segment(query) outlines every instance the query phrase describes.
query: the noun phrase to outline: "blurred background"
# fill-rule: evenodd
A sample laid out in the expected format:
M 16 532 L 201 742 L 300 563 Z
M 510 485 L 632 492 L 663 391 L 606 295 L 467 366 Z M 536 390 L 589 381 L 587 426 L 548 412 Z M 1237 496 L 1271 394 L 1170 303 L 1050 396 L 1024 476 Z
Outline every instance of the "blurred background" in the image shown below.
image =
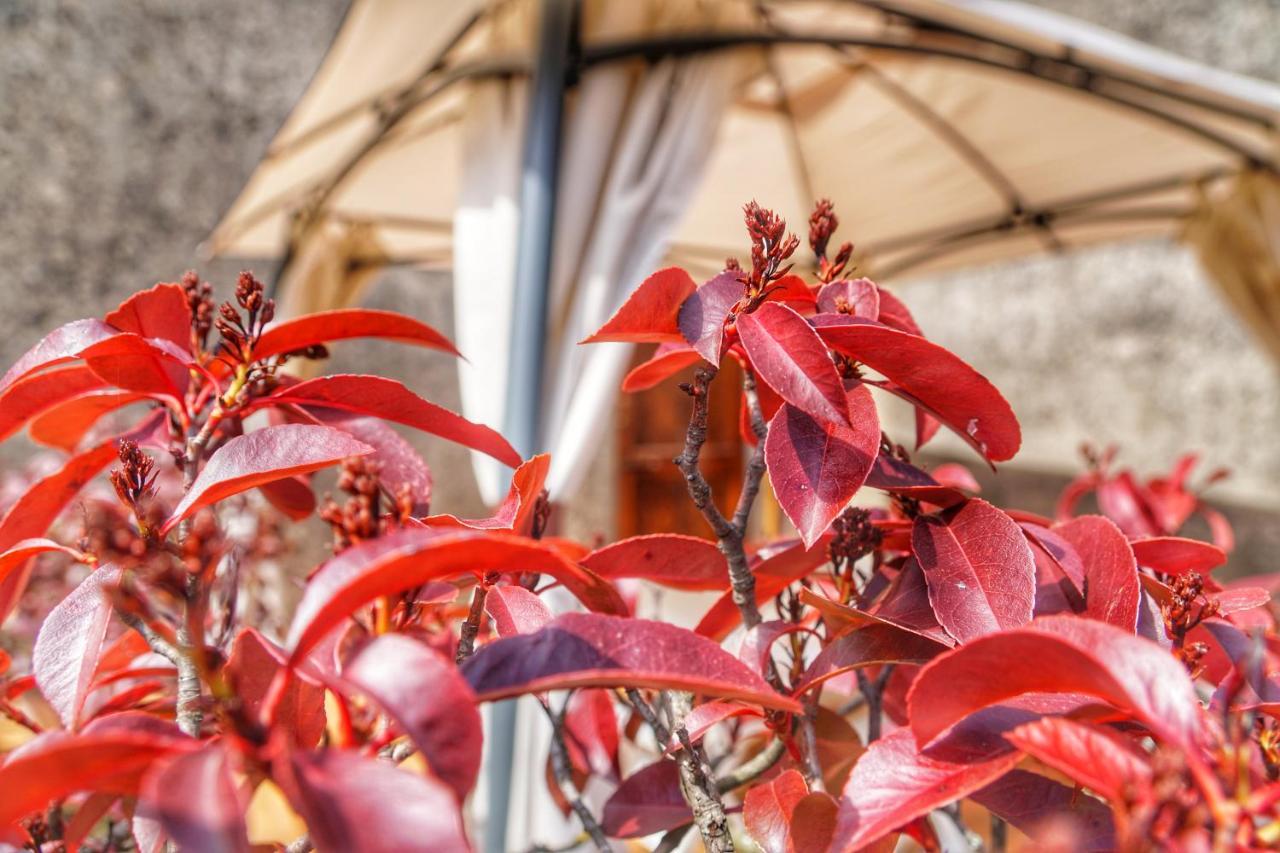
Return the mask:
M 265 0 L 97 2 L 93 0 L 0 0 L 0 362 L 10 363 L 50 327 L 82 316 L 99 315 L 131 291 L 195 268 L 225 294 L 244 265 L 269 279 L 274 261 L 202 257 L 200 247 L 235 200 L 328 50 L 348 8 L 346 0 Z M 935 457 L 968 462 L 996 502 L 1048 512 L 1058 491 L 1082 466 L 1081 442 L 1121 445 L 1120 462 L 1146 474 L 1164 471 L 1185 450 L 1202 454 L 1202 473 L 1223 465 L 1234 473 L 1207 493 L 1237 526 L 1232 573 L 1280 570 L 1280 487 L 1280 377 L 1275 360 L 1246 330 L 1185 246 L 1162 238 L 1076 250 L 960 271 L 884 280 L 910 305 L 925 332 L 977 367 L 1008 397 L 1023 426 L 1024 447 L 1017 459 L 991 478 L 958 443 L 939 442 Z M 1207 65 L 1275 82 L 1280 79 L 1280 3 L 1274 0 L 1042 0 L 1034 5 L 1078 17 Z M 586 538 L 634 533 L 659 522 L 644 510 L 664 481 L 649 476 L 683 417 L 683 398 L 668 385 L 640 401 L 626 398 L 600 427 L 589 477 L 563 499 L 562 529 Z M 462 407 L 454 364 L 442 356 L 371 343 L 336 345 L 331 371 L 387 373 L 443 406 Z M 450 272 L 397 267 L 381 272 L 360 298 L 364 305 L 405 311 L 453 334 Z M 414 436 L 436 473 L 434 507 L 463 516 L 484 514 L 466 452 Z M 9 463 L 24 463 L 31 450 L 17 438 L 0 448 Z M 743 196 L 722 212 L 732 225 L 754 188 L 744 179 Z M 677 415 L 668 422 L 652 403 L 665 400 Z

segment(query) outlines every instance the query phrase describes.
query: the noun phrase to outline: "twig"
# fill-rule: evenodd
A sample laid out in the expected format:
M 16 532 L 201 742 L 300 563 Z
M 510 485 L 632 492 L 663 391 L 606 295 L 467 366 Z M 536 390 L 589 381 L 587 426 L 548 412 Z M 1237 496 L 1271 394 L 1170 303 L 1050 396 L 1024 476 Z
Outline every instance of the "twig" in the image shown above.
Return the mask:
M 665 749 L 670 741 L 670 733 L 666 726 L 661 721 L 654 710 L 642 696 L 636 688 L 627 688 L 625 694 L 628 702 L 641 716 L 650 727 L 658 741 L 660 749 Z
M 475 642 L 484 613 L 484 606 L 487 598 L 489 583 L 487 578 L 475 586 L 468 615 L 461 628 L 458 647 L 455 657 L 455 663 L 460 664 L 470 656 L 474 651 Z
M 880 738 L 882 727 L 882 701 L 883 691 L 894 668 L 891 663 L 883 667 L 874 682 L 868 678 L 862 669 L 856 670 L 857 683 L 867 706 L 868 717 L 867 728 L 867 745 Z
M 992 812 L 990 819 L 991 849 L 992 853 L 1004 853 L 1007 849 L 1007 823 Z
M 194 572 L 187 575 L 183 613 L 175 634 L 183 653 L 174 662 L 178 672 L 176 718 L 179 728 L 189 736 L 198 737 L 204 715 L 200 707 L 201 683 L 196 658 L 196 640 L 191 631 L 192 606 L 199 593 L 199 574 Z M 190 492 L 198 474 L 200 458 L 219 421 L 215 411 L 205 422 L 197 434 L 188 437 L 183 460 L 183 494 Z M 190 532 L 191 516 L 180 522 L 178 530 L 178 542 L 185 542 Z M 199 643 L 203 647 L 203 637 L 199 637 Z
M 308 853 L 314 849 L 309 834 L 304 834 L 289 844 L 285 848 L 285 853 Z
M 728 793 L 755 780 L 768 771 L 785 754 L 785 741 L 780 737 L 775 737 L 762 751 L 727 774 L 717 778 L 716 784 L 720 794 Z
M 720 793 L 700 746 L 692 744 L 683 721 L 691 709 L 692 695 L 678 691 L 673 691 L 668 694 L 671 704 L 673 728 L 683 748 L 677 756 L 683 793 L 693 812 L 694 823 L 698 827 L 707 853 L 733 853 L 734 847 Z
M 611 849 L 608 841 L 601 827 L 590 810 L 582 800 L 581 795 L 573 782 L 571 768 L 564 739 L 564 708 L 557 714 L 545 703 L 543 709 L 552 725 L 551 754 L 553 776 L 562 795 L 576 814 L 597 850 L 606 853 Z
M 151 650 L 168 660 L 180 669 L 187 658 L 180 649 L 175 646 L 138 616 L 117 607 L 116 613 L 123 622 L 143 636 Z
M 798 723 L 803 744 L 803 754 L 805 762 L 804 774 L 811 790 L 816 791 L 825 791 L 821 765 L 817 752 L 817 744 L 815 728 L 815 717 L 817 710 L 816 694 L 811 694 L 811 698 L 806 704 L 806 713 L 798 718 Z

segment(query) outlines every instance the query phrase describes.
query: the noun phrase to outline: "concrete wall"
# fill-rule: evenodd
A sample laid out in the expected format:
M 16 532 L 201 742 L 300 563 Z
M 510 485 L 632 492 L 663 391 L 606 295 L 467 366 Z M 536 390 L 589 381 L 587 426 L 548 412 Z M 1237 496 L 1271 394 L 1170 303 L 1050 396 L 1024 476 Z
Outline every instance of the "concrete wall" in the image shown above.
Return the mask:
M 342 16 L 346 0 L 119 0 L 0 0 L 0 363 L 8 364 L 51 325 L 102 311 L 133 289 L 176 276 L 197 262 L 196 247 L 231 201 L 320 60 Z M 1124 458 L 1145 471 L 1162 467 L 1183 449 L 1201 449 L 1211 465 L 1232 464 L 1237 476 L 1212 492 L 1231 502 L 1280 509 L 1280 443 L 1273 440 L 1280 413 L 1277 372 L 1222 305 L 1185 250 L 1162 243 L 1130 245 L 903 285 L 903 292 L 928 332 L 984 370 L 1009 397 L 1025 426 L 1026 448 L 1001 488 L 1018 501 L 1044 504 L 1050 488 L 1077 467 L 1076 446 L 1083 440 L 1123 443 Z M 1201 61 L 1273 80 L 1280 75 L 1280 4 L 1272 0 L 1045 0 L 1040 5 L 1100 23 Z M 444 357 L 396 348 L 343 346 L 336 351 L 335 369 L 358 369 L 367 357 L 445 405 L 458 404 L 450 366 Z M 371 293 L 370 304 L 410 311 L 449 332 L 448 278 L 400 271 L 387 276 Z M 422 444 L 437 472 L 438 506 L 465 513 L 480 510 L 464 455 L 438 442 Z M 1276 526 L 1266 514 L 1231 510 L 1246 527 L 1240 568 L 1271 570 Z M 571 527 L 580 533 L 609 525 L 612 503 L 605 477 L 576 500 Z M 201 269 L 224 288 L 239 265 L 219 262 Z M 28 452 L 20 442 L 9 442 L 0 455 L 20 459 Z

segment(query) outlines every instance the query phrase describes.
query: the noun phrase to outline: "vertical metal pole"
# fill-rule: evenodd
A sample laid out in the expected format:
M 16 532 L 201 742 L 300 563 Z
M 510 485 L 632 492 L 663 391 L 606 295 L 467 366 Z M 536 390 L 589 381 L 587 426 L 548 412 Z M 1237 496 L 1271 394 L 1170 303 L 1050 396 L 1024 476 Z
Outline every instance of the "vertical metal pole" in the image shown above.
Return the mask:
M 526 458 L 539 450 L 545 346 L 564 92 L 577 0 L 541 0 L 536 62 L 530 88 L 519 202 L 520 208 L 505 429 L 505 435 Z M 492 706 L 488 769 L 489 813 L 484 842 L 485 853 L 505 853 L 515 740 L 516 702 L 510 700 Z

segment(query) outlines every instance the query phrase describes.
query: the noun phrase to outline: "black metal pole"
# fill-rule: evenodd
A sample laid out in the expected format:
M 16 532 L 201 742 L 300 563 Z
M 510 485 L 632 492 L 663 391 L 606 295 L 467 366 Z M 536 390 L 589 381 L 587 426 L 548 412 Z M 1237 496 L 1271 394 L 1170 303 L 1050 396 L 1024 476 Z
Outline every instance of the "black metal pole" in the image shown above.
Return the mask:
M 519 219 L 505 426 L 505 435 L 522 455 L 529 457 L 541 447 L 540 425 L 547 320 L 564 94 L 575 15 L 576 0 L 541 0 L 536 62 L 530 88 L 519 198 Z M 510 700 L 492 706 L 488 769 L 489 812 L 484 841 L 485 853 L 504 853 L 510 805 L 512 765 L 515 743 L 516 703 Z

